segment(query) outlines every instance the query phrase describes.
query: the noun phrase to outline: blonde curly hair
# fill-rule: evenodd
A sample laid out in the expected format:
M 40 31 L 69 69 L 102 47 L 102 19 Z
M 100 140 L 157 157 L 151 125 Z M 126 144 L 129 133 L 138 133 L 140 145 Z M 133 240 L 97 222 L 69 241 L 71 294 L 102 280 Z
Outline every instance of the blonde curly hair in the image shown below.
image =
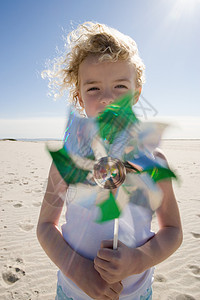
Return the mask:
M 145 81 L 144 73 L 145 67 L 139 55 L 137 45 L 131 37 L 123 34 L 117 30 L 102 24 L 90 22 L 85 22 L 79 26 L 68 35 L 67 40 L 67 51 L 60 57 L 51 61 L 51 68 L 43 71 L 42 76 L 43 78 L 47 77 L 49 80 L 49 86 L 54 98 L 56 98 L 63 95 L 65 91 L 69 91 L 69 99 L 75 106 L 79 110 L 81 110 L 78 99 L 79 83 L 79 78 L 78 74 L 80 65 L 85 58 L 90 55 L 98 55 L 99 61 L 103 61 L 107 60 L 111 61 L 124 60 L 129 60 L 134 66 L 136 73 L 136 87 L 140 89 Z

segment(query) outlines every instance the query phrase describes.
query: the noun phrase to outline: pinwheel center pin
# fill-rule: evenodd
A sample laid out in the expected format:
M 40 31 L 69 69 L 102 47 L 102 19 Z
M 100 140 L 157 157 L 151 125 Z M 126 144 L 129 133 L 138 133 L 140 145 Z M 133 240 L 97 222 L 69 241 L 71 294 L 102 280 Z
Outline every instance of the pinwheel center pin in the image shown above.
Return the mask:
M 95 181 L 101 188 L 108 189 L 114 189 L 118 187 L 125 181 L 126 175 L 126 169 L 124 165 L 119 159 L 114 158 L 107 156 L 109 157 L 103 157 L 101 158 L 94 164 L 93 175 Z

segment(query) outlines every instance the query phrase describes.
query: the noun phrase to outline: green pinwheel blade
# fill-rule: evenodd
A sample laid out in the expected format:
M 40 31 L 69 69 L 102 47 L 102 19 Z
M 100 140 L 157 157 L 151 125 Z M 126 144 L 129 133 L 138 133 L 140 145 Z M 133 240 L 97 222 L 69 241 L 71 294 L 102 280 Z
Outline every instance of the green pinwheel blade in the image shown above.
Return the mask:
M 74 184 L 82 182 L 85 180 L 89 172 L 90 171 L 83 170 L 78 168 L 67 152 L 67 151 L 63 146 L 63 148 L 57 151 L 52 151 L 47 148 L 47 149 L 51 156 L 55 165 L 58 170 L 60 174 L 67 184 Z
M 177 177 L 173 171 L 168 168 L 160 167 L 152 167 L 150 168 L 145 169 L 141 172 L 147 172 L 151 177 L 154 182 L 158 182 L 158 181 L 170 178 L 174 178 L 177 179 Z
M 95 221 L 98 223 L 101 223 L 112 220 L 119 217 L 120 213 L 120 211 L 116 203 L 114 195 L 110 192 L 109 198 L 103 202 L 97 205 L 100 209 L 101 211 L 101 215 L 99 219 Z
M 112 144 L 116 137 L 118 135 L 129 126 L 134 123 L 139 121 L 133 112 L 132 107 L 134 103 L 134 99 L 136 96 L 136 92 L 133 96 L 130 92 L 123 97 L 117 100 L 111 104 L 107 106 L 103 112 L 100 113 L 96 119 L 97 124 L 98 124 L 100 136 L 105 140 L 107 140 L 109 144 Z

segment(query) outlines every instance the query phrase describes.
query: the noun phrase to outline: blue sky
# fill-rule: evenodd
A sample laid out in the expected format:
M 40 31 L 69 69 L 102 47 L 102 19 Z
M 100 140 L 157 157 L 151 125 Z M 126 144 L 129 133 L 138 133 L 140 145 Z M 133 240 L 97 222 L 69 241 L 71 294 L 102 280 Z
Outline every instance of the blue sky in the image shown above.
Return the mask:
M 66 114 L 66 98 L 55 101 L 47 96 L 48 89 L 46 80 L 41 79 L 40 74 L 45 67 L 45 61 L 56 56 L 56 48 L 62 49 L 64 43 L 62 39 L 63 32 L 62 27 L 68 33 L 72 28 L 85 21 L 94 21 L 106 24 L 119 30 L 124 33 L 129 35 L 137 42 L 140 54 L 146 66 L 146 82 L 143 89 L 143 96 L 156 108 L 159 117 L 172 117 L 176 120 L 181 119 L 184 125 L 184 116 L 187 116 L 187 120 L 195 119 L 194 131 L 200 123 L 200 41 L 199 37 L 200 27 L 200 0 L 103 0 L 99 1 L 93 0 L 40 0 L 6 0 L 1 0 L 0 7 L 1 53 L 0 57 L 1 63 L 0 82 L 1 86 L 0 105 L 0 138 L 7 137 L 41 137 L 38 126 L 43 127 L 45 137 L 55 137 L 60 134 Z M 32 132 L 25 124 L 31 124 Z M 58 126 L 57 130 L 53 126 Z

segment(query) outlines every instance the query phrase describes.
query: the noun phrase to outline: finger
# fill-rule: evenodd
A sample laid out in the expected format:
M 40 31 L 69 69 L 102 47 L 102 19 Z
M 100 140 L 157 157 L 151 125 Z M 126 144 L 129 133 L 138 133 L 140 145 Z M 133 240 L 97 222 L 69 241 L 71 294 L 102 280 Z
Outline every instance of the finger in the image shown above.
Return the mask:
M 111 299 L 115 300 L 119 298 L 119 294 L 115 292 L 112 288 L 111 288 L 107 290 L 105 294 L 109 299 Z
M 108 290 L 105 294 L 100 296 L 102 298 L 97 297 L 99 298 L 93 298 L 96 300 L 98 299 L 103 300 L 118 300 L 119 298 L 117 294 L 115 293 L 109 293 Z
M 112 287 L 113 290 L 118 294 L 120 294 L 121 293 L 123 289 L 123 285 L 121 281 L 119 282 L 113 283 L 111 287 Z
M 98 257 L 97 256 L 94 260 L 94 265 L 99 267 L 105 270 L 109 270 L 110 268 L 110 262 L 106 260 L 101 259 Z
M 111 248 L 112 250 L 113 246 L 113 240 L 103 240 L 101 243 L 101 248 Z
M 101 248 L 108 248 L 113 249 L 113 239 L 111 240 L 103 240 L 101 243 Z M 124 244 L 119 240 L 118 241 L 118 247 L 122 245 Z
M 104 249 L 100 249 L 97 254 L 97 257 L 104 260 L 109 261 L 112 259 L 113 255 L 113 250 L 105 248 Z
M 112 261 L 113 260 L 118 259 L 120 254 L 118 250 L 116 250 L 105 248 L 103 248 L 99 250 L 97 254 L 97 257 L 104 260 L 108 261 Z
M 94 261 L 94 267 L 99 268 L 111 274 L 111 275 L 118 274 L 119 272 L 119 267 L 120 267 L 118 263 L 115 263 L 115 264 L 98 258 L 97 256 Z
M 102 296 L 100 297 L 102 298 L 95 298 L 95 300 L 99 299 L 104 300 L 113 300 L 113 298 L 111 298 L 105 295 L 104 295 Z
M 105 270 L 100 268 L 101 267 L 95 267 L 96 271 L 99 273 L 103 280 L 105 280 L 107 283 L 112 284 L 116 282 L 118 280 L 112 275 L 114 274 L 109 273 Z
M 104 279 L 107 283 L 108 281 L 107 282 L 108 279 L 108 274 L 105 270 L 100 268 L 101 267 L 95 266 L 95 268 L 94 266 L 95 270 L 99 273 L 103 280 Z
M 104 249 L 100 249 L 97 253 L 97 257 L 101 258 L 99 259 L 103 259 L 109 261 L 110 261 L 118 257 L 119 255 L 119 254 L 117 250 L 107 249 L 109 248 L 102 248 Z

